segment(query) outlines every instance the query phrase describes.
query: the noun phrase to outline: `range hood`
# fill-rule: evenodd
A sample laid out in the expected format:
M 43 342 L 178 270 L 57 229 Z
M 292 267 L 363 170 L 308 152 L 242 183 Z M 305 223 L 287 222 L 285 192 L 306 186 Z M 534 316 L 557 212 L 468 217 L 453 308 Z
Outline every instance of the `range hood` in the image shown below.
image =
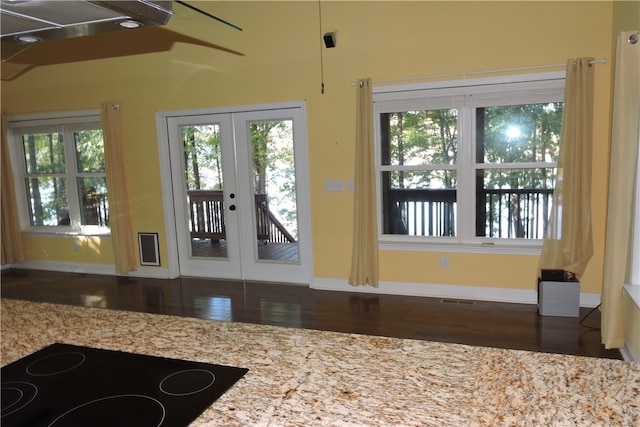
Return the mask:
M 127 30 L 132 28 L 161 26 L 167 24 L 173 13 L 173 1 L 157 1 L 139 0 L 117 1 L 65 0 L 60 1 L 44 0 L 0 0 L 1 21 L 0 25 L 2 62 L 6 61 L 28 47 L 41 42 Z

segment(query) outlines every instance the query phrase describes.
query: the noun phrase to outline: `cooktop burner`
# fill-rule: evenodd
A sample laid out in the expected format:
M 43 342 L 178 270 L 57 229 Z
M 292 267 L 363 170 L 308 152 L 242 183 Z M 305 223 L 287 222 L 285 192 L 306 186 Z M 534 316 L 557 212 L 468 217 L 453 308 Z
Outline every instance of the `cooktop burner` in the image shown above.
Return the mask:
M 1 404 L 0 423 L 3 427 L 24 426 L 69 427 L 73 426 L 112 427 L 186 427 L 245 374 L 249 369 L 143 355 L 56 343 L 1 368 Z

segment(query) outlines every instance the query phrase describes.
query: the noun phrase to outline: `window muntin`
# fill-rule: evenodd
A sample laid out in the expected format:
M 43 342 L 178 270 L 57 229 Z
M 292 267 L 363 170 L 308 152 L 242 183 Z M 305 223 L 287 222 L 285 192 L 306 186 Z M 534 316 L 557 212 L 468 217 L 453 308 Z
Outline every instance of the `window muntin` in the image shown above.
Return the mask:
M 556 77 L 551 80 L 473 86 L 442 88 L 393 92 L 387 88 L 379 94 L 374 94 L 374 110 L 376 114 L 376 142 L 378 146 L 378 177 L 382 242 L 456 243 L 463 245 L 488 242 L 539 245 L 550 210 L 555 180 L 563 102 L 564 79 Z M 424 119 L 434 113 L 447 112 L 447 117 L 455 117 L 455 131 L 447 133 L 442 121 Z M 411 155 L 400 156 L 394 131 L 403 137 L 404 149 L 412 149 Z M 455 144 L 445 145 L 447 135 L 455 135 Z M 451 149 L 435 148 L 439 136 L 443 147 L 456 147 Z M 433 178 L 445 172 L 449 178 Z M 398 123 L 403 125 L 402 132 L 397 132 Z M 400 123 L 399 116 L 410 116 Z
M 24 230 L 63 233 L 105 234 L 109 232 L 109 209 L 104 161 L 104 142 L 99 117 L 85 118 L 47 119 L 45 124 L 39 120 L 21 120 L 10 124 L 16 150 L 14 171 L 17 175 L 18 194 L 24 194 L 23 205 L 19 206 Z

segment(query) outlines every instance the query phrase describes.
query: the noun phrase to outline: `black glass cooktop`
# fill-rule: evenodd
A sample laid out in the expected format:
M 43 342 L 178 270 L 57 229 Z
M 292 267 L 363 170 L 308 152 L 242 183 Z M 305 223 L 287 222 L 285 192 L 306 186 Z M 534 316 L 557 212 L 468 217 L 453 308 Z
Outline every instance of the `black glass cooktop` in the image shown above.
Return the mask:
M 81 426 L 104 427 L 186 427 L 245 374 L 249 369 L 91 348 L 57 343 L 44 348 L 15 362 L 1 368 L 1 402 L 0 425 L 7 427 L 19 426 L 76 427 Z

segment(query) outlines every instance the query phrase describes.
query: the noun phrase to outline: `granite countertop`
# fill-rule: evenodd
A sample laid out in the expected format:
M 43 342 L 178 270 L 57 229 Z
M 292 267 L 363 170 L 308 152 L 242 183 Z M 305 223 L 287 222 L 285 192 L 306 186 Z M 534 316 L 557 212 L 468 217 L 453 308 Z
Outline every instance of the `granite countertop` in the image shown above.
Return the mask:
M 1 304 L 1 364 L 5 365 L 52 343 L 58 342 L 249 368 L 249 372 L 195 421 L 192 426 L 391 426 L 601 425 L 640 426 L 640 365 L 625 361 L 539 353 L 391 338 L 297 329 L 38 303 L 2 299 Z

